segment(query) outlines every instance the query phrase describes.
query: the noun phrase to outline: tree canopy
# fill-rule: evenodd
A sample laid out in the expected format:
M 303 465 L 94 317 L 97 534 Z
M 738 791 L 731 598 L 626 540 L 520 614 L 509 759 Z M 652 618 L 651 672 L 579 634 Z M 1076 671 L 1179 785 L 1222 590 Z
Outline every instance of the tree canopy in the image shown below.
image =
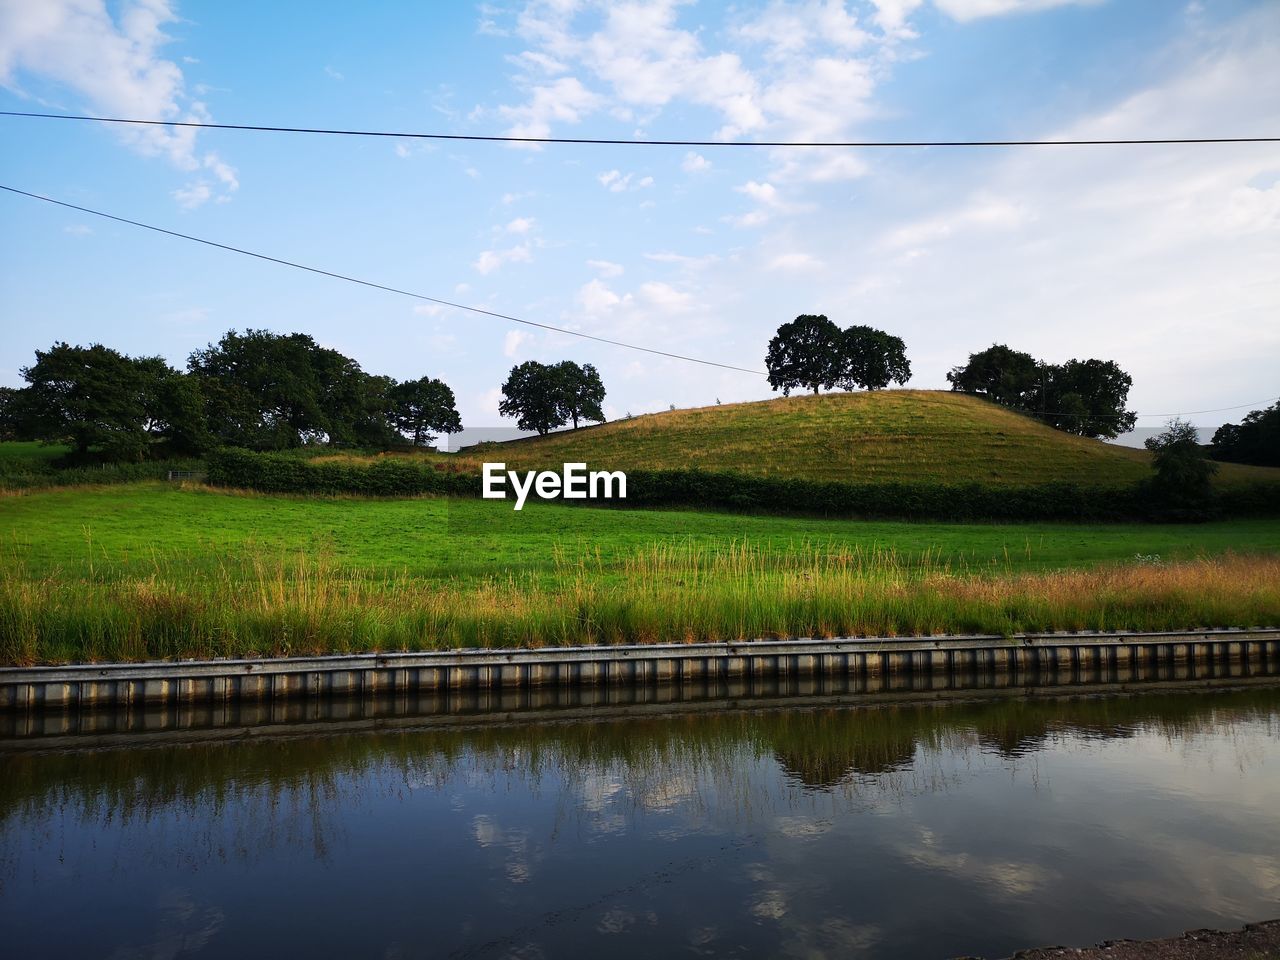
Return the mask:
M 998 403 L 1023 409 L 1032 409 L 1037 401 L 1042 365 L 1030 354 L 1014 350 L 1003 344 L 997 344 L 985 350 L 970 355 L 967 364 L 952 369 L 946 376 L 953 390 L 984 396 Z
M 1162 433 L 1145 441 L 1145 445 L 1153 454 L 1152 460 L 1155 474 L 1151 485 L 1163 509 L 1175 516 L 1190 518 L 1202 516 L 1212 502 L 1212 478 L 1218 468 L 1217 464 L 1207 459 L 1204 448 L 1199 443 L 1197 430 L 1191 423 L 1175 418 L 1169 422 Z
M 605 418 L 602 407 L 606 392 L 599 373 L 592 364 L 580 365 L 572 361 L 562 361 L 554 366 L 565 414 L 576 430 L 580 420 L 603 422 Z
M 1003 344 L 996 344 L 986 350 L 970 355 L 967 364 L 952 369 L 947 375 L 953 391 L 972 393 L 1033 415 L 1050 425 L 1065 432 L 1093 438 L 1111 438 L 1133 429 L 1137 415 L 1125 409 L 1133 379 L 1113 361 L 1072 359 L 1061 365 L 1039 362 L 1029 354 L 1014 350 Z
M 1266 466 L 1280 466 L 1280 401 L 1267 408 L 1252 411 L 1244 417 L 1240 424 L 1225 424 L 1216 431 L 1212 439 L 1211 456 L 1216 460 Z
M 303 334 L 278 334 L 263 330 L 230 331 L 217 343 L 192 353 L 187 374 L 172 368 L 160 357 L 131 358 L 100 344 L 84 347 L 58 343 L 46 351 L 36 351 L 36 362 L 22 371 L 27 387 L 0 392 L 0 436 L 71 444 L 77 458 L 89 455 L 106 460 L 131 460 L 173 454 L 196 454 L 220 444 L 258 449 L 281 449 L 314 442 L 371 447 L 387 447 L 403 441 L 402 430 L 417 442 L 429 442 L 431 431 L 458 431 L 461 427 L 452 392 L 443 382 L 426 377 L 401 385 L 389 377 L 367 374 L 351 359 Z
M 604 421 L 602 406 L 605 395 L 605 388 L 595 367 L 589 364 L 581 365 L 568 360 L 550 366 L 536 361 L 526 361 L 512 368 L 502 388 L 503 398 L 498 405 L 502 416 L 516 417 L 518 428 L 545 434 L 571 421 L 576 430 L 581 420 Z
M 166 444 L 173 452 L 186 453 L 201 451 L 209 442 L 196 391 L 159 357 L 132 358 L 100 344 L 83 347 L 62 342 L 45 351 L 36 351 L 36 362 L 20 371 L 28 386 L 9 395 L 5 417 L 14 436 L 71 444 L 77 458 L 94 452 L 107 460 L 143 460 L 155 444 Z
M 843 331 L 824 315 L 800 315 L 795 320 L 781 325 L 769 343 L 765 361 L 770 385 L 788 397 L 790 390 L 804 388 L 817 394 L 820 389 L 881 389 L 893 382 L 904 384 L 910 377 L 910 365 L 906 357 L 905 344 L 900 338 L 868 326 L 851 326 Z
M 425 377 L 397 384 L 390 388 L 391 412 L 396 428 L 416 445 L 430 444 L 438 433 L 455 433 L 461 431 L 461 422 L 453 392 L 442 380 Z

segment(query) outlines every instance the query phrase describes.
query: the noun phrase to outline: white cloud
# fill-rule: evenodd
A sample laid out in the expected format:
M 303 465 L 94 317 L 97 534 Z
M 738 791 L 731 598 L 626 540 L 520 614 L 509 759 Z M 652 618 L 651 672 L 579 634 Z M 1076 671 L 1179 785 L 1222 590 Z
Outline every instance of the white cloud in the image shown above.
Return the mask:
M 624 302 L 624 298 L 618 295 L 600 279 L 593 279 L 580 288 L 577 299 L 584 313 L 590 317 L 596 317 L 609 311 Z
M 695 174 L 706 172 L 712 167 L 712 163 L 700 154 L 691 151 L 686 154 L 682 162 L 682 168 L 686 173 Z
M 421 303 L 413 306 L 412 311 L 414 315 L 426 317 L 437 317 L 445 311 L 445 307 L 439 304 Z
M 183 209 L 190 210 L 201 206 L 212 197 L 212 189 L 206 181 L 195 181 L 182 188 L 172 191 L 171 195 Z
M 799 252 L 792 252 L 776 256 L 770 260 L 768 266 L 770 270 L 790 272 L 809 272 L 821 269 L 825 264 L 819 259 L 807 253 Z
M 597 176 L 597 180 L 606 188 L 612 192 L 623 192 L 648 188 L 653 185 L 654 181 L 653 177 L 647 176 L 636 178 L 633 173 L 622 174 L 619 170 L 614 169 L 602 173 Z
M 84 224 L 75 224 L 64 227 L 64 232 L 74 236 L 85 236 L 93 233 L 92 228 Z
M 550 83 L 533 85 L 529 90 L 528 102 L 519 106 L 499 106 L 498 115 L 510 124 L 506 131 L 508 136 L 540 138 L 550 136 L 553 122 L 576 124 L 584 116 L 599 108 L 603 101 L 600 96 L 590 91 L 575 77 L 564 77 Z
M 1096 5 L 1104 0 L 933 0 L 935 6 L 952 18 L 962 22 L 985 17 L 1042 11 L 1056 7 L 1071 5 Z
M 525 218 L 524 217 L 514 219 L 507 224 L 505 228 L 506 232 L 514 234 L 527 234 L 533 227 L 535 222 L 533 218 Z
M 650 304 L 660 309 L 670 312 L 685 312 L 692 306 L 693 298 L 690 294 L 679 290 L 668 284 L 654 281 L 642 284 L 639 289 L 640 296 Z
M 591 269 L 595 271 L 603 278 L 614 278 L 623 274 L 625 268 L 620 264 L 609 261 L 593 259 L 586 261 L 586 265 Z
M 673 264 L 692 270 L 703 268 L 720 261 L 719 255 L 713 253 L 700 256 L 693 256 L 681 254 L 670 251 L 659 251 L 644 254 L 645 259 L 655 262 Z
M 886 36 L 895 39 L 912 39 L 917 35 L 908 25 L 909 16 L 922 5 L 923 0 L 872 0 L 877 9 L 874 18 Z
M 163 28 L 179 19 L 167 0 L 125 0 L 113 19 L 104 3 L 93 0 L 11 0 L 0 4 L 0 83 L 24 96 L 30 82 L 47 83 L 77 96 L 100 113 L 118 116 L 195 121 L 210 119 L 205 105 L 185 96 L 182 69 L 159 52 L 170 40 Z M 196 178 L 172 194 L 187 209 L 211 199 L 216 189 L 224 200 L 238 186 L 233 169 L 214 152 L 197 150 L 195 128 L 140 127 L 119 127 L 114 134 L 144 155 L 162 156 L 179 169 L 193 174 L 205 170 L 213 176 Z
M 748 181 L 734 189 L 766 206 L 778 207 L 781 203 L 776 189 L 772 184 L 765 182 Z
M 506 358 L 515 358 L 521 346 L 532 339 L 532 335 L 522 330 L 511 330 L 506 333 L 504 338 L 503 353 Z
M 949 213 L 901 226 L 891 231 L 883 240 L 887 246 L 896 248 L 917 247 L 953 237 L 957 234 L 974 230 L 1012 230 L 1028 222 L 1033 216 L 1025 204 L 1005 198 L 982 196 Z
M 343 74 L 335 69 L 331 65 L 327 65 L 323 68 L 325 74 L 334 80 L 341 81 L 345 79 Z
M 518 245 L 503 249 L 484 250 L 473 263 L 473 267 L 477 272 L 486 275 L 495 271 L 506 263 L 523 262 L 529 262 L 533 259 L 530 244 L 523 243 Z

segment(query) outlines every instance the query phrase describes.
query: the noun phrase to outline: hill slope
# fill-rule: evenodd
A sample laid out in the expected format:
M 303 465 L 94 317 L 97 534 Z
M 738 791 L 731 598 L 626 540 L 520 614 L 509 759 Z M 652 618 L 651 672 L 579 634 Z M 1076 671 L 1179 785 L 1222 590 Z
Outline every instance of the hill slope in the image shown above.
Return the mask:
M 585 461 L 591 468 L 728 470 L 759 475 L 845 481 L 926 480 L 1020 485 L 1062 480 L 1093 484 L 1128 483 L 1150 475 L 1148 453 L 1062 433 L 1016 412 L 975 397 L 943 391 L 895 390 L 870 393 L 836 393 L 663 412 L 572 431 L 465 449 L 457 456 L 471 462 L 504 460 L 510 469 L 558 469 L 563 462 Z M 1280 470 L 1223 465 L 1219 481 L 1280 480 Z

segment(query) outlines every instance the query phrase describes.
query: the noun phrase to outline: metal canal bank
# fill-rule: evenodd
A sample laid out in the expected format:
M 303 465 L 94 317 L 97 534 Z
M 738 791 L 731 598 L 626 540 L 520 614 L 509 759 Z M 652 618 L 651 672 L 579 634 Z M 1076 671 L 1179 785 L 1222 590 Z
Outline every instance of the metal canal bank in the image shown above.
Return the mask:
M 1103 688 L 1136 683 L 1246 683 L 1280 676 L 1280 628 L 1154 633 L 1064 633 L 997 636 L 802 639 L 727 643 L 476 650 L 307 657 L 0 668 L 0 737 L 9 740 L 72 734 L 103 734 L 183 729 L 239 727 L 317 720 L 456 714 L 501 716 L 549 707 L 598 710 L 804 695 L 852 697 L 903 694 L 1019 693 L 1047 687 Z

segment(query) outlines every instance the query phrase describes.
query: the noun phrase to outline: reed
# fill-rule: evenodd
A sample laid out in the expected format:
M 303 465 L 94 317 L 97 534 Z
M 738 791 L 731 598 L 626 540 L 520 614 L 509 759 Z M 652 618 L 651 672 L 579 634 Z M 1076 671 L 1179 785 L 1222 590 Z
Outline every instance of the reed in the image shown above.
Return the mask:
M 650 544 L 621 558 L 558 553 L 552 572 L 516 572 L 479 578 L 432 578 L 344 565 L 327 556 L 247 550 L 237 555 L 154 554 L 146 565 L 89 559 L 54 570 L 29 570 L 18 552 L 0 560 L 0 661 L 11 664 L 229 656 L 274 656 L 350 652 L 552 645 L 714 641 L 803 636 L 886 636 L 1067 630 L 1148 630 L 1280 624 L 1280 556 L 1235 554 L 1171 563 L 1146 562 L 1049 572 L 955 564 L 937 552 L 901 553 L 890 548 L 804 544 L 781 550 L 744 541 L 708 545 L 691 542 Z

